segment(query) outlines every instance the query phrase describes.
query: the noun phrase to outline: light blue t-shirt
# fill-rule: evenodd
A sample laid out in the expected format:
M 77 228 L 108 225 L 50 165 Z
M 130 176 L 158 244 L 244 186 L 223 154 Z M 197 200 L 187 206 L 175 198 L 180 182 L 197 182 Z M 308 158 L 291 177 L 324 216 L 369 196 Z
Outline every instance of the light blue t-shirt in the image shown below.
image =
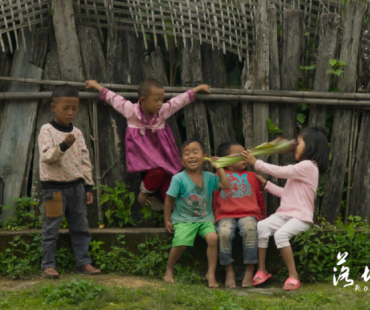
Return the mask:
M 185 171 L 183 171 L 173 176 L 169 189 L 166 194 L 175 198 L 175 202 L 174 211 L 171 218 L 172 224 L 175 224 L 183 222 L 214 222 L 214 217 L 212 207 L 212 191 L 219 191 L 219 177 L 212 173 L 202 171 L 203 177 L 203 188 L 198 187 L 190 178 Z

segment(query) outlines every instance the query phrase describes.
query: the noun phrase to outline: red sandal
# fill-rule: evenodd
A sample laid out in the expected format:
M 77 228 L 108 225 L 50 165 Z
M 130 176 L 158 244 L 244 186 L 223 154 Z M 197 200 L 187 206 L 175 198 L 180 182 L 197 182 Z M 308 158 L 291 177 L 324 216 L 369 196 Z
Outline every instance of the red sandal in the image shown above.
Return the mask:
M 252 285 L 255 286 L 259 285 L 263 283 L 268 280 L 268 279 L 272 277 L 272 274 L 267 274 L 267 276 L 264 272 L 260 271 L 257 271 L 257 272 L 254 277 L 252 281 Z M 261 280 L 257 282 L 255 280 L 258 278 L 262 279 Z

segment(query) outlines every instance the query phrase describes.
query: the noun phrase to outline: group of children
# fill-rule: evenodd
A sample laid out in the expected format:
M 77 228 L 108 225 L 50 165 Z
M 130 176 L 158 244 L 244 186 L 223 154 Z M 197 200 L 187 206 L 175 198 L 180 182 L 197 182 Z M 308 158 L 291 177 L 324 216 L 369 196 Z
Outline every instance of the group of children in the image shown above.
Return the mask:
M 313 221 L 314 202 L 320 173 L 327 169 L 329 153 L 325 130 L 321 128 L 311 127 L 305 129 L 298 135 L 295 156 L 297 164 L 280 167 L 258 160 L 239 143 L 227 141 L 218 146 L 217 156 L 221 157 L 240 152 L 242 160 L 225 168 L 218 168 L 216 174 L 202 170 L 205 154 L 203 144 L 195 139 L 188 139 L 183 143 L 180 155 L 171 130 L 165 120 L 187 105 L 195 101 L 195 94 L 200 91 L 210 93 L 208 85 L 200 85 L 164 103 L 164 89 L 156 79 L 146 79 L 140 84 L 138 92 L 139 102 L 134 104 L 91 80 L 87 81 L 87 89 L 97 89 L 100 93 L 99 98 L 109 104 L 128 120 L 125 140 L 127 167 L 129 173 L 139 172 L 143 175 L 138 202 L 144 205 L 152 193 L 159 193 L 164 201 L 165 230 L 174 235 L 164 278 L 166 282 L 174 282 L 174 267 L 187 246 L 193 246 L 196 235 L 203 237 L 207 243 L 208 272 L 206 276 L 209 287 L 218 287 L 215 275 L 218 257 L 226 272 L 225 286 L 236 287 L 233 268 L 232 243 L 237 227 L 243 240 L 242 244 L 244 262 L 247 266 L 242 286 L 247 287 L 263 283 L 272 276 L 264 267 L 269 237 L 273 236 L 288 268 L 289 276 L 283 287 L 284 291 L 297 289 L 300 285 L 289 240 L 298 233 L 308 230 Z M 82 132 L 71 124 L 77 115 L 79 100 L 78 91 L 67 84 L 54 90 L 51 107 L 55 114 L 55 119 L 42 127 L 39 137 L 40 163 L 40 176 L 43 188 L 44 204 L 42 242 L 42 272 L 45 277 L 56 278 L 55 250 L 60 224 L 65 213 L 68 222 L 74 254 L 76 259 L 76 273 L 97 274 L 101 271 L 93 267 L 88 252 L 90 237 L 86 215 L 86 205 L 93 202 L 92 190 L 93 182 L 91 165 Z M 281 198 L 280 206 L 274 215 L 267 217 L 262 192 L 264 190 Z M 254 166 L 254 170 L 287 180 L 285 187 L 279 187 L 253 172 L 246 171 L 247 164 Z M 217 157 L 213 157 L 212 166 L 216 168 Z M 258 271 L 254 276 L 254 267 L 258 262 Z

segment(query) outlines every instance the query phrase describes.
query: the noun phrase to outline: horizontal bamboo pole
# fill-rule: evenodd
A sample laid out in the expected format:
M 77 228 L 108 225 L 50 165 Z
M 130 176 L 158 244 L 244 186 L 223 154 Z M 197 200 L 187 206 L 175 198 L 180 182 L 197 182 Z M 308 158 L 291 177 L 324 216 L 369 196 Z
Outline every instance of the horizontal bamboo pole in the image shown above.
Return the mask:
M 197 94 L 196 98 L 200 100 L 207 101 L 219 100 L 226 101 L 239 101 L 244 100 L 246 101 L 267 103 L 268 102 L 298 104 L 296 103 L 329 105 L 350 108 L 357 108 L 370 107 L 370 100 L 349 100 L 329 99 L 307 98 L 272 96 L 239 95 L 213 94 Z M 2 92 L 0 95 L 0 100 L 23 100 L 46 99 L 50 99 L 51 101 L 52 92 Z M 80 99 L 97 99 L 100 95 L 96 92 L 80 92 Z M 119 92 L 118 94 L 128 99 L 137 99 L 137 94 L 132 92 Z M 165 93 L 165 99 L 169 99 L 178 95 L 178 93 Z
M 370 100 L 370 94 L 360 93 L 339 93 L 327 92 L 295 91 L 273 90 L 250 90 L 230 88 L 211 88 L 210 90 L 212 94 L 233 95 L 267 96 L 276 97 L 299 97 L 300 99 L 307 98 L 336 99 L 368 100 Z M 48 85 L 55 86 L 68 84 L 77 87 L 86 87 L 86 82 L 69 82 L 65 81 L 43 80 L 20 78 L 4 77 L 0 75 L 0 81 L 31 83 L 43 85 Z M 102 86 L 112 90 L 114 89 L 129 90 L 137 91 L 138 87 L 137 85 L 127 85 L 107 83 L 101 83 Z M 183 87 L 163 87 L 167 92 L 180 93 L 188 90 L 191 88 Z

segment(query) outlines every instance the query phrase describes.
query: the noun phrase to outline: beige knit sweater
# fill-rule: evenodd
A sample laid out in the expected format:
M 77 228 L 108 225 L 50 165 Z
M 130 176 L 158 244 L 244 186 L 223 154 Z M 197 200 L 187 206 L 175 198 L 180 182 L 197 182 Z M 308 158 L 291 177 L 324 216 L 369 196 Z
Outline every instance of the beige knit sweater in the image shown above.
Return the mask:
M 77 128 L 75 126 L 71 132 L 64 132 L 55 128 L 52 124 L 49 123 L 42 126 L 38 139 L 38 142 L 40 154 L 40 177 L 41 181 L 64 182 L 68 182 L 75 181 L 82 178 L 85 182 L 85 185 L 94 185 L 92 174 L 92 168 L 89 156 L 89 152 L 86 146 L 82 132 Z M 60 145 L 69 133 L 75 134 L 76 140 L 72 146 L 63 152 Z

